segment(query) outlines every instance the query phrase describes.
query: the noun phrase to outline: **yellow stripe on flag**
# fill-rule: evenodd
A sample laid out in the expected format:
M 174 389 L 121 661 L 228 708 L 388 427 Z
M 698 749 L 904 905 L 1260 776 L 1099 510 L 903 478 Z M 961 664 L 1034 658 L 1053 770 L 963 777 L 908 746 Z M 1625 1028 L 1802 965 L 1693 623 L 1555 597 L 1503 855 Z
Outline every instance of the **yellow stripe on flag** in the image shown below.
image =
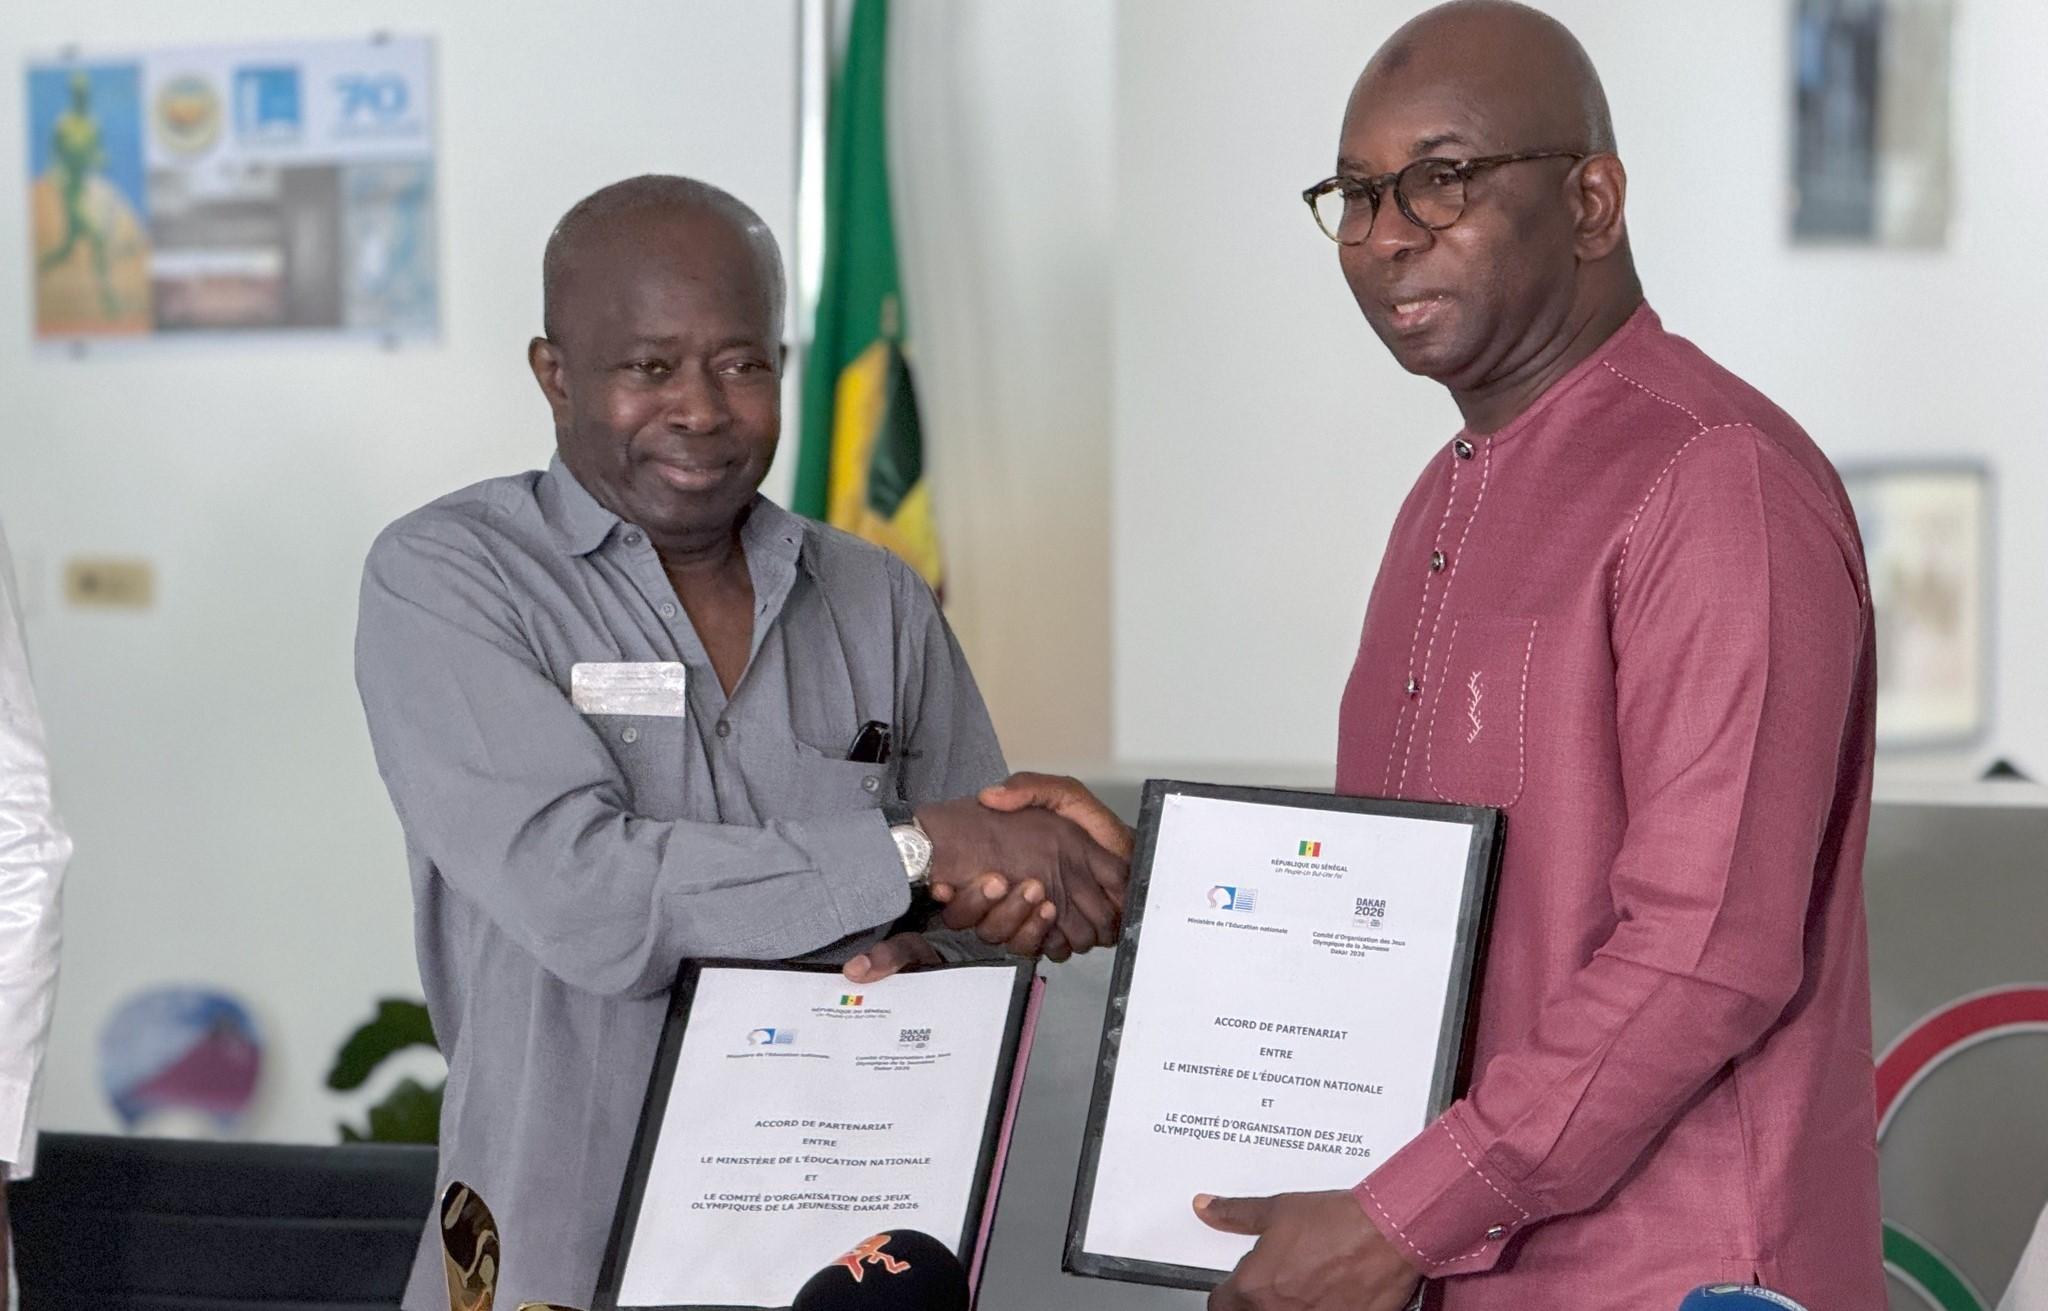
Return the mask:
M 868 493 L 869 473 L 888 398 L 890 342 L 877 339 L 840 373 L 836 389 L 828 487 L 827 522 L 901 555 L 935 589 L 941 584 L 941 559 L 926 479 L 920 479 L 899 505 L 893 517 L 885 518 L 872 509 Z

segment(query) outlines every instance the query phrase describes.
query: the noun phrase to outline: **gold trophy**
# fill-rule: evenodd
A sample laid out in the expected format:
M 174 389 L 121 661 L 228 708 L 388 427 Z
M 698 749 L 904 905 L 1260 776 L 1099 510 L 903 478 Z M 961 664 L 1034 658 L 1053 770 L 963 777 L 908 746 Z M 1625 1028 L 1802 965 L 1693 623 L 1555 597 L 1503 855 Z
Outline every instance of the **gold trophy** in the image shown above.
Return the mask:
M 448 1283 L 451 1311 L 493 1311 L 500 1255 L 500 1236 L 494 1217 L 483 1199 L 465 1184 L 452 1181 L 443 1195 L 440 1211 L 444 1267 Z M 522 1302 L 517 1311 L 574 1311 L 578 1309 L 541 1302 Z

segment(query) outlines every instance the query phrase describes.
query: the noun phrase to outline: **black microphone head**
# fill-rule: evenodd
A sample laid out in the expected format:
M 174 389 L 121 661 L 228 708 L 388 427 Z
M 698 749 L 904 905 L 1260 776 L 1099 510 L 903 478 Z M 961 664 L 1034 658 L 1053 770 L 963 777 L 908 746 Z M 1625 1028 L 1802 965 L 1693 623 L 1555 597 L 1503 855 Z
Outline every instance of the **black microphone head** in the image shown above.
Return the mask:
M 937 1239 L 919 1231 L 904 1229 L 875 1234 L 812 1276 L 797 1295 L 790 1311 L 968 1311 L 970 1303 L 966 1270 L 953 1252 Z

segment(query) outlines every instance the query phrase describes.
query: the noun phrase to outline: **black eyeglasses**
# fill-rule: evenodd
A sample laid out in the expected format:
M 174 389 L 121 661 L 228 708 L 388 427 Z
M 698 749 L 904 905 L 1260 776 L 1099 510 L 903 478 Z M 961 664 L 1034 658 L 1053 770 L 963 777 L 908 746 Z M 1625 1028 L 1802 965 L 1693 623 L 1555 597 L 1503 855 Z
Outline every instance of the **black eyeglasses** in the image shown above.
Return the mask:
M 1467 184 L 1473 176 L 1485 170 L 1513 163 L 1558 158 L 1577 161 L 1587 157 L 1583 152 L 1549 150 L 1512 153 L 1459 160 L 1432 157 L 1414 161 L 1398 171 L 1373 177 L 1333 176 L 1306 189 L 1302 194 L 1323 233 L 1341 245 L 1360 244 L 1368 238 L 1383 194 L 1391 190 L 1402 215 L 1419 227 L 1433 231 L 1449 228 L 1461 217 L 1467 205 Z

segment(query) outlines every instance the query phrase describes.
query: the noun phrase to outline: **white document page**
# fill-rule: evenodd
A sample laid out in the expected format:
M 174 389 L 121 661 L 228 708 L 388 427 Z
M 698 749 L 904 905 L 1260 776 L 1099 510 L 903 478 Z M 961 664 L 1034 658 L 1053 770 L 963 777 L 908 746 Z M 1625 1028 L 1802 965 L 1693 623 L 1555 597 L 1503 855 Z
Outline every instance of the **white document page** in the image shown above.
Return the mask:
M 1196 1193 L 1232 1196 L 1352 1187 L 1425 1126 L 1448 990 L 1472 829 L 1465 824 L 1172 795 L 1164 799 L 1083 1247 L 1100 1255 L 1210 1269 L 1232 1269 L 1255 1240 L 1211 1231 L 1191 1210 Z
M 903 974 L 869 985 L 853 985 L 835 973 L 713 968 L 701 974 L 620 1286 L 620 1305 L 786 1306 L 809 1275 L 874 1233 L 893 1228 L 918 1228 L 959 1251 L 1017 973 L 981 968 Z

